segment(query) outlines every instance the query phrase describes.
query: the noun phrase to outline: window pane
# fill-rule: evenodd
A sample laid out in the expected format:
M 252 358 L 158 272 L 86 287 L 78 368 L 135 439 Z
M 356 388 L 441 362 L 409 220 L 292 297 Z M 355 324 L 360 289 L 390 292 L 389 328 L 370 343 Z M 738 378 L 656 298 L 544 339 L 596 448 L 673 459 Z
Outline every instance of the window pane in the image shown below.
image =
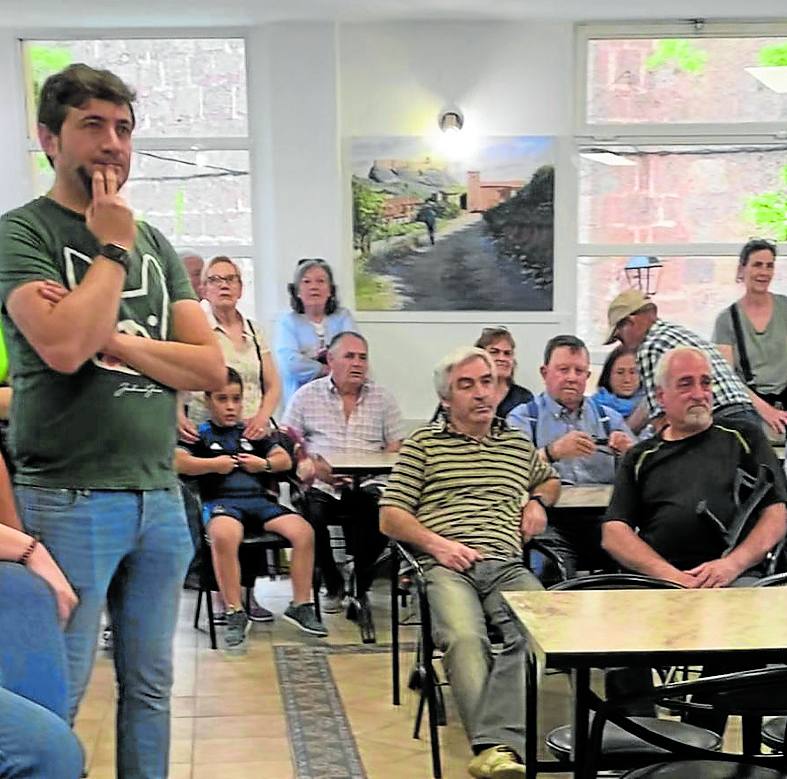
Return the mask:
M 39 89 L 47 77 L 72 63 L 83 62 L 92 66 L 109 69 L 137 90 L 136 112 L 138 123 L 135 133 L 137 137 L 196 136 L 241 137 L 247 135 L 247 118 L 245 48 L 243 39 L 193 38 L 189 39 L 159 39 L 40 41 L 26 41 L 23 46 L 30 122 L 30 137 L 35 138 L 35 118 Z
M 663 264 L 658 279 L 658 286 L 654 301 L 658 306 L 660 318 L 683 325 L 706 338 L 710 338 L 716 317 L 721 310 L 743 294 L 743 286 L 735 281 L 738 257 L 682 257 L 672 256 L 659 258 Z M 629 257 L 580 257 L 578 261 L 578 335 L 591 346 L 599 346 L 608 335 L 607 308 L 610 301 L 628 286 L 623 268 Z M 787 294 L 787 263 L 777 258 L 775 277 L 770 289 L 774 292 Z
M 133 154 L 130 179 L 122 192 L 135 209 L 138 215 L 156 227 L 174 244 L 191 246 L 251 244 L 251 213 L 248 151 L 140 151 Z M 54 176 L 43 153 L 31 153 L 30 158 L 37 195 L 51 188 Z
M 781 240 L 787 236 L 787 145 L 713 147 L 689 146 L 605 147 L 603 152 L 586 148 L 579 149 L 579 239 L 581 243 L 698 243 L 743 242 L 754 234 Z
M 776 92 L 774 88 L 787 92 L 787 39 L 774 37 L 747 38 L 638 39 L 590 40 L 588 46 L 587 99 L 587 123 L 656 123 L 777 122 L 787 118 L 787 94 Z

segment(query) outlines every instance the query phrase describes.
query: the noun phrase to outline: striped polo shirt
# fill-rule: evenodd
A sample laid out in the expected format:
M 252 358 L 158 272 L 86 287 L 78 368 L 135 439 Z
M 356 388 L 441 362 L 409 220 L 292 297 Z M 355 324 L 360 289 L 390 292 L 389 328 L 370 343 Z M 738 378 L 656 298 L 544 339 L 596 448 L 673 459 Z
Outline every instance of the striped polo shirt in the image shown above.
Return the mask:
M 509 559 L 521 555 L 521 513 L 532 489 L 550 478 L 558 478 L 557 473 L 539 458 L 533 445 L 520 431 L 509 428 L 502 420 L 496 419 L 489 435 L 479 441 L 455 430 L 443 419 L 418 429 L 402 444 L 397 460 L 379 505 L 395 507 L 411 513 L 428 529 L 445 538 L 463 543 L 481 552 L 488 558 Z

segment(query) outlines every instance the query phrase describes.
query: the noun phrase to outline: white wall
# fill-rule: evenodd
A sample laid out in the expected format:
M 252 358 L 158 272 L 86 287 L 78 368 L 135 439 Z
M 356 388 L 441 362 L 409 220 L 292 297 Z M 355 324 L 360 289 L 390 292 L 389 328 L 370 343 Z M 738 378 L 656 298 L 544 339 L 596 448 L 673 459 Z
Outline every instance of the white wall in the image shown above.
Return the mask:
M 485 324 L 508 324 L 518 342 L 518 380 L 533 388 L 539 388 L 538 366 L 545 342 L 553 334 L 573 331 L 575 290 L 575 182 L 568 139 L 571 133 L 573 80 L 573 32 L 570 23 L 421 23 L 341 25 L 339 35 L 341 132 L 345 153 L 353 136 L 418 135 L 433 133 L 440 110 L 452 104 L 460 108 L 477 135 L 548 135 L 558 137 L 558 161 L 556 187 L 556 252 L 554 313 L 414 313 L 390 315 L 362 312 L 358 317 L 361 329 L 370 339 L 372 363 L 376 378 L 396 393 L 406 417 L 419 418 L 429 416 L 436 400 L 431 385 L 431 368 L 442 355 L 458 345 L 474 341 Z M 345 176 L 345 266 L 350 258 L 349 170 Z

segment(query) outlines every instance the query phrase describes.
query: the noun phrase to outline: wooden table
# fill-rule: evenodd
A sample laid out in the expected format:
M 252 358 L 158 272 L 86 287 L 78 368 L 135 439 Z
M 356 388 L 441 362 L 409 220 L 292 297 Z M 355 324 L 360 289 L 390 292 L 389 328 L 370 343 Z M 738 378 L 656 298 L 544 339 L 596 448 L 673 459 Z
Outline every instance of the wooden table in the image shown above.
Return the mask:
M 385 475 L 390 473 L 397 459 L 397 453 L 348 449 L 335 449 L 319 453 L 331 467 L 334 474 L 352 476 L 354 490 L 360 490 L 363 477 Z M 365 593 L 357 593 L 356 578 L 352 577 L 347 614 L 348 618 L 357 620 L 363 643 L 376 643 L 376 632 L 370 605 Z
M 787 608 L 787 588 L 728 588 L 703 590 L 629 590 L 506 592 L 503 596 L 527 640 L 526 679 L 526 777 L 534 779 L 539 770 L 555 769 L 555 761 L 538 761 L 537 703 L 538 661 L 546 667 L 568 670 L 572 673 L 575 693 L 573 723 L 574 733 L 572 762 L 575 777 L 581 777 L 587 750 L 591 668 L 699 664 L 712 660 L 744 660 L 753 665 L 787 661 L 787 620 L 781 618 Z
M 587 484 L 583 485 L 566 485 L 562 486 L 560 495 L 554 507 L 558 509 L 578 508 L 599 509 L 606 509 L 610 501 L 613 488 L 611 484 Z

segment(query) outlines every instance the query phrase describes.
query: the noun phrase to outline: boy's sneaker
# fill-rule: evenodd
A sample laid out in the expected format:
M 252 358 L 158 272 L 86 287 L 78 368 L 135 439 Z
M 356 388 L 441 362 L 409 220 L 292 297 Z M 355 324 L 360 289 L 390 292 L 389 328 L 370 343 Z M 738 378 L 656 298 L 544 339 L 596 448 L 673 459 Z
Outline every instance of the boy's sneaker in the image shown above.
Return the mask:
M 108 625 L 103 628 L 101 639 L 101 647 L 103 651 L 112 652 L 114 645 L 114 635 L 112 625 Z
M 284 618 L 296 626 L 301 630 L 307 633 L 321 637 L 327 636 L 328 632 L 324 625 L 317 618 L 314 610 L 314 606 L 312 602 L 296 605 L 292 601 L 283 614 Z
M 250 622 L 244 610 L 240 609 L 237 610 L 227 611 L 226 616 L 227 623 L 223 635 L 223 647 L 224 651 L 237 652 L 245 650 L 245 643 L 246 635 L 250 627 Z
M 254 622 L 269 623 L 274 621 L 274 616 L 272 612 L 258 603 L 252 594 L 250 601 L 249 618 Z

